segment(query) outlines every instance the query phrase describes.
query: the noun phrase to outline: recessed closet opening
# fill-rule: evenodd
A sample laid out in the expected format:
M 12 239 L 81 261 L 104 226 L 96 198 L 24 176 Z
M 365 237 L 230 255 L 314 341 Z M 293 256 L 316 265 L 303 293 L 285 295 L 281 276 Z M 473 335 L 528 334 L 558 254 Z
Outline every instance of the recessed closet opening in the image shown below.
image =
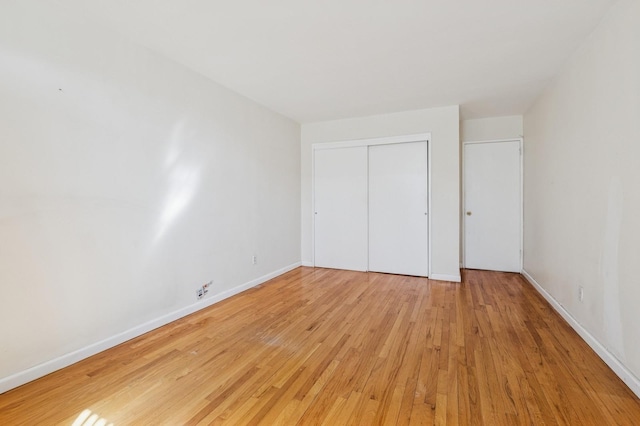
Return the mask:
M 429 277 L 430 265 L 430 205 L 429 150 L 430 133 L 406 136 L 317 144 L 313 145 L 313 232 L 314 266 L 341 269 L 390 273 Z

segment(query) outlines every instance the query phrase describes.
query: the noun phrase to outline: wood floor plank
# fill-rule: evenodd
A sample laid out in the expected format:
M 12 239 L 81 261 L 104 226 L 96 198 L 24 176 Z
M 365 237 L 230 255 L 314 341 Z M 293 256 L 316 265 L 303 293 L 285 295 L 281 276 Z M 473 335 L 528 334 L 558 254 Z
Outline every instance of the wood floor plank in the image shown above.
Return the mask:
M 532 287 L 518 274 L 463 270 L 463 283 L 434 282 L 424 278 L 312 268 L 299 268 L 259 286 L 23 386 L 0 395 L 0 425 L 71 424 L 80 415 L 120 425 L 154 424 L 347 425 L 379 424 L 396 425 L 504 425 L 640 424 L 640 401 Z

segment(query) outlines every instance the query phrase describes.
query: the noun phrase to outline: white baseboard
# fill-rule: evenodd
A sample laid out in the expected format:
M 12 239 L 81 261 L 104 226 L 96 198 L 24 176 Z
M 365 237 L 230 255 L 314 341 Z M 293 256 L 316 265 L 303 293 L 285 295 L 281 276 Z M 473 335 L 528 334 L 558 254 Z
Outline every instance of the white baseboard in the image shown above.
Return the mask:
M 221 301 L 285 273 L 298 267 L 302 264 L 298 262 L 237 286 L 218 294 L 207 297 L 195 303 L 152 320 L 100 341 L 14 374 L 0 379 L 0 394 L 75 363 L 105 350 L 113 347 L 183 317 Z
M 639 398 L 640 396 L 640 380 L 600 342 L 587 330 L 550 294 L 523 268 L 522 274 L 534 287 L 570 325 L 580 336 L 615 373 Z
M 428 279 L 442 281 L 457 282 L 461 282 L 461 275 L 457 275 L 437 274 L 430 274 Z
M 311 261 L 302 261 L 301 264 L 301 266 L 309 267 L 313 267 L 315 266 L 313 262 Z

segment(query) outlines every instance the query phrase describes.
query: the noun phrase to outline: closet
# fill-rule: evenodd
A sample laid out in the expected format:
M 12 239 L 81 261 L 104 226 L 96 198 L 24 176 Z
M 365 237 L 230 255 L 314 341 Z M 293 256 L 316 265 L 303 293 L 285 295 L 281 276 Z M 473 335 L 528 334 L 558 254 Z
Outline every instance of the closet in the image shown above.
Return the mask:
M 429 135 L 414 135 L 403 137 L 313 145 L 313 168 L 314 265 L 318 267 L 380 272 L 419 276 L 429 276 L 428 151 Z

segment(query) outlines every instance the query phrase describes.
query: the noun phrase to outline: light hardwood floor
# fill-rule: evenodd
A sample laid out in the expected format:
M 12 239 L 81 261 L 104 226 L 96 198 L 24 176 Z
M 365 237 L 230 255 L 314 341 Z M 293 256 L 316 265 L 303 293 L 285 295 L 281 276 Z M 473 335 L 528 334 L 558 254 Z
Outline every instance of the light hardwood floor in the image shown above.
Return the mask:
M 465 271 L 462 284 L 436 282 L 422 278 L 308 268 L 299 268 L 260 286 L 0 396 L 0 425 L 72 424 L 86 408 L 84 418 L 103 419 L 115 425 L 198 424 L 341 424 L 554 425 L 640 425 L 640 402 L 519 274 Z

